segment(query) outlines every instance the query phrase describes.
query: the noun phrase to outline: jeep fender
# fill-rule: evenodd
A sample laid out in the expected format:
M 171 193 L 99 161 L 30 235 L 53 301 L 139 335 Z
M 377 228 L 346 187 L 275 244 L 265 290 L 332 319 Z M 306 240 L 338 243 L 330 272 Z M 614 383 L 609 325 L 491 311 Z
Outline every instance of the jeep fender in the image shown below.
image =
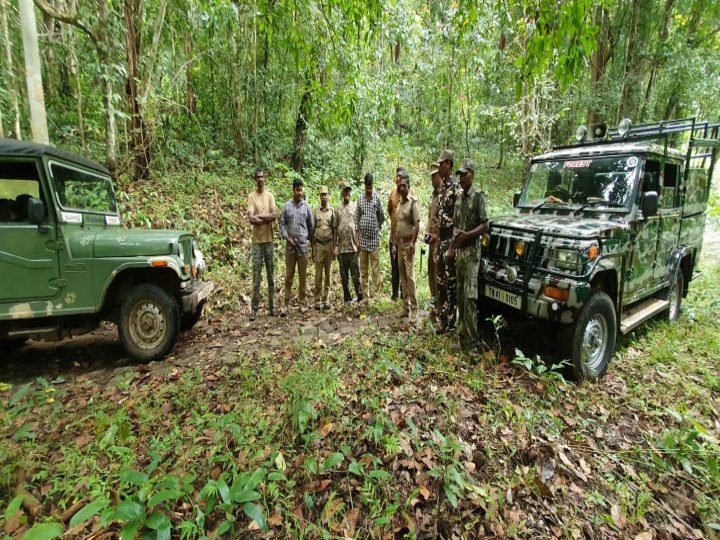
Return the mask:
M 128 290 L 135 284 L 143 282 L 158 284 L 170 292 L 176 298 L 179 291 L 181 278 L 177 265 L 172 263 L 162 267 L 153 267 L 147 262 L 140 264 L 136 262 L 127 262 L 115 268 L 105 279 L 98 301 L 97 309 L 105 312 L 118 305 L 124 291 Z

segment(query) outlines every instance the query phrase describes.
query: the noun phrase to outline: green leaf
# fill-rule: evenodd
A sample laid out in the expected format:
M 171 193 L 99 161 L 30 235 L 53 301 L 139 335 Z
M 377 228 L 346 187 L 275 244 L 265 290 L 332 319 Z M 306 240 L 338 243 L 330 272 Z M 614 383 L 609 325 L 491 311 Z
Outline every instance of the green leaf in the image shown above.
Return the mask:
M 245 489 L 252 490 L 256 488 L 264 478 L 266 474 L 266 468 L 260 468 L 255 471 L 245 485 Z
M 127 500 L 116 506 L 113 512 L 113 518 L 116 519 L 127 522 L 136 520 L 139 521 L 143 520 L 145 516 L 145 510 L 144 506 L 135 501 Z
M 223 503 L 227 504 L 231 503 L 230 490 L 226 482 L 222 478 L 218 480 L 217 485 L 218 492 L 223 502 Z
M 75 514 L 70 520 L 69 525 L 71 528 L 95 516 L 107 507 L 110 501 L 106 499 L 99 499 L 86 505 Z
M 125 469 L 127 470 L 120 471 L 119 476 L 120 481 L 133 485 L 141 485 L 147 482 L 149 478 L 147 474 L 143 472 L 136 471 L 129 469 Z
M 134 540 L 136 536 L 140 523 L 139 521 L 131 521 L 126 523 L 121 531 L 120 536 L 120 540 Z
M 342 462 L 344 460 L 344 456 L 341 452 L 336 452 L 328 456 L 326 460 L 322 463 L 320 471 L 325 472 Z
M 24 499 L 24 495 L 18 495 L 12 500 L 5 511 L 4 516 L 5 522 L 12 518 L 15 514 L 20 508 Z
M 243 506 L 243 510 L 247 516 L 254 520 L 260 527 L 263 532 L 267 532 L 267 526 L 265 518 L 260 508 L 255 504 L 250 502 L 246 502 Z
M 27 383 L 18 389 L 18 390 L 9 401 L 9 406 L 12 406 L 19 402 L 21 399 L 27 395 L 31 388 L 31 383 Z
M 251 490 L 244 490 L 233 494 L 232 501 L 236 503 L 243 503 L 260 499 L 261 495 L 257 491 Z
M 61 524 L 57 523 L 43 523 L 39 524 L 36 524 L 22 536 L 22 540 L 48 540 L 60 536 L 63 532 L 63 528 Z
M 373 470 L 367 475 L 372 478 L 383 479 L 387 479 L 391 478 L 391 475 L 387 472 L 383 470 Z
M 151 496 L 147 503 L 147 507 L 151 508 L 156 506 L 159 504 L 168 500 L 175 500 L 179 498 L 183 495 L 183 492 L 177 489 L 167 489 L 160 491 Z
M 220 525 L 217 530 L 215 534 L 216 539 L 217 538 L 222 538 L 225 533 L 230 530 L 232 524 L 229 520 L 224 520 Z
M 165 528 L 169 529 L 171 524 L 169 518 L 163 513 L 159 511 L 155 511 L 149 515 L 145 523 L 148 528 L 155 530 L 157 530 Z
M 357 461 L 352 461 L 348 467 L 348 472 L 360 476 L 364 475 L 363 474 L 362 468 Z

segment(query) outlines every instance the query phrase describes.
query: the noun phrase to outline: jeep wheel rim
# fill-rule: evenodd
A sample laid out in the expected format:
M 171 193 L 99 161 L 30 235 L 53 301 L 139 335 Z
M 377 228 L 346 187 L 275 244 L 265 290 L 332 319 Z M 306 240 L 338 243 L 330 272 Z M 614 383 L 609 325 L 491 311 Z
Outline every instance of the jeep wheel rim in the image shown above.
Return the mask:
M 133 342 L 139 347 L 145 349 L 154 349 L 162 342 L 165 336 L 166 328 L 165 319 L 161 310 L 156 304 L 150 303 L 138 303 L 132 311 L 130 319 L 129 331 Z
M 599 314 L 593 317 L 588 323 L 585 329 L 582 345 L 582 358 L 588 370 L 594 373 L 597 373 L 601 365 L 607 349 L 608 331 L 607 321 Z

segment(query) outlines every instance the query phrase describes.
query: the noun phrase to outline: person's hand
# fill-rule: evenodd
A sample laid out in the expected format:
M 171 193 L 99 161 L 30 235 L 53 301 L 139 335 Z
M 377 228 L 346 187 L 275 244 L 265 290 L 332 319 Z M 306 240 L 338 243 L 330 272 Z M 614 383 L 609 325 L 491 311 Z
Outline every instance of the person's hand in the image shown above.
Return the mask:
M 287 238 L 287 240 L 286 240 L 289 246 L 294 249 L 295 247 L 296 249 L 296 242 L 291 238 Z
M 336 245 L 333 250 L 333 259 L 337 257 L 339 253 L 339 249 Z
M 393 258 L 396 258 L 397 256 L 397 245 L 395 244 L 393 244 L 391 248 L 391 254 Z

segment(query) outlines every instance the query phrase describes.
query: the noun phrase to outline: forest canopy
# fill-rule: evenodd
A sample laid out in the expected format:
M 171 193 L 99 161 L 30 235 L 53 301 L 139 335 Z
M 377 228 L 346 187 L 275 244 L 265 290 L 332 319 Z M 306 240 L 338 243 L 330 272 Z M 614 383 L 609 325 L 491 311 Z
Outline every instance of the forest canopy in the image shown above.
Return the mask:
M 201 166 L 210 155 L 233 156 L 239 164 L 282 165 L 301 173 L 309 167 L 356 178 L 380 157 L 412 155 L 425 162 L 446 145 L 472 155 L 482 146 L 484 165 L 501 167 L 508 153 L 526 159 L 532 152 L 569 140 L 577 125 L 600 120 L 614 124 L 625 116 L 637 122 L 692 116 L 716 121 L 720 110 L 716 97 L 720 74 L 720 3 L 709 0 L 565 0 L 495 0 L 450 2 L 261 0 L 254 2 L 222 0 L 35 0 L 44 92 L 51 143 L 97 157 L 117 175 L 128 174 L 138 180 L 150 179 L 153 168 Z M 21 30 L 16 3 L 0 0 L 4 49 L 0 97 L 0 130 L 5 136 L 31 138 Z

